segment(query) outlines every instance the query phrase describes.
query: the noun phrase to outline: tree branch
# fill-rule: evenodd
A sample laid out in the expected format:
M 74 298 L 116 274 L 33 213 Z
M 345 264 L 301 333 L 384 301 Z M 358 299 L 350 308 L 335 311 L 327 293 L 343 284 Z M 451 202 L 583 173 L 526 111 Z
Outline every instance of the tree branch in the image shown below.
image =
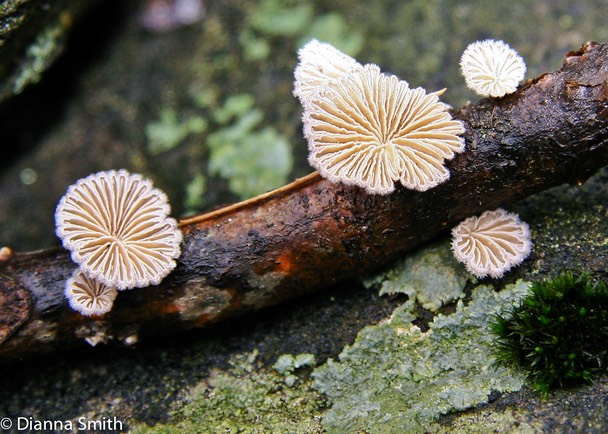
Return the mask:
M 71 310 L 63 297 L 63 286 L 75 267 L 66 251 L 56 250 L 10 255 L 0 263 L 0 360 L 13 360 L 36 353 L 74 346 L 86 339 L 91 343 L 115 339 L 129 345 L 146 336 L 203 326 L 327 287 L 340 281 L 370 272 L 450 229 L 466 217 L 510 203 L 547 188 L 567 182 L 581 183 L 608 162 L 608 45 L 587 43 L 579 51 L 568 54 L 561 70 L 529 80 L 518 92 L 500 99 L 485 99 L 452 112 L 454 117 L 465 122 L 467 150 L 450 161 L 451 180 L 429 191 L 419 192 L 402 189 L 388 196 L 367 195 L 362 189 L 333 184 L 312 175 L 256 200 L 183 221 L 181 227 L 184 233 L 183 252 L 176 269 L 159 286 L 130 290 L 119 294 L 112 312 L 100 318 L 86 318 Z

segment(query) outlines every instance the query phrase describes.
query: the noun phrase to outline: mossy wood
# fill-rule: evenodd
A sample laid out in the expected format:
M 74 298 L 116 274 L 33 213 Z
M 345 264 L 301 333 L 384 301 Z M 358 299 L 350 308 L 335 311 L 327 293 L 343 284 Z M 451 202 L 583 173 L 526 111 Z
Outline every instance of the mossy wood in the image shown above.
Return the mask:
M 314 176 L 261 200 L 183 225 L 183 253 L 175 270 L 158 286 L 120 292 L 111 313 L 99 318 L 84 317 L 70 309 L 63 296 L 63 286 L 75 267 L 67 252 L 59 250 L 12 255 L 0 264 L 0 318 L 8 319 L 0 322 L 0 360 L 9 361 L 38 353 L 90 343 L 114 340 L 129 344 L 152 335 L 204 326 L 328 287 L 338 282 L 370 272 L 450 229 L 466 217 L 505 205 L 555 185 L 582 182 L 608 162 L 608 45 L 587 43 L 578 51 L 567 54 L 562 70 L 532 79 L 515 93 L 500 99 L 486 99 L 453 112 L 453 116 L 465 123 L 466 151 L 450 161 L 451 180 L 429 191 L 419 192 L 400 189 L 388 196 L 369 195 L 359 188 L 333 184 Z

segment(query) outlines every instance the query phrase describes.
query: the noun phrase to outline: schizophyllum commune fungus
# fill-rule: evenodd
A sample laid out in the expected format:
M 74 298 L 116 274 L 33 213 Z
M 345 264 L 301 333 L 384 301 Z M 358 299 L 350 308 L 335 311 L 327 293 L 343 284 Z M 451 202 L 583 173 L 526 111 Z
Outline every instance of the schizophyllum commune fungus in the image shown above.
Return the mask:
M 468 87 L 481 96 L 500 97 L 514 92 L 517 88 L 519 82 L 524 78 L 526 70 L 525 62 L 517 52 L 504 42 L 490 39 L 472 43 L 467 47 L 462 55 L 460 63 L 462 73 Z
M 444 165 L 444 161 L 453 158 L 455 154 L 464 151 L 464 141 L 459 135 L 465 131 L 461 121 L 453 120 L 438 97 L 438 93 L 427 93 L 421 88 L 411 89 L 408 83 L 399 79 L 395 76 L 383 74 L 377 66 L 368 64 L 324 85 L 312 95 L 304 106 L 304 133 L 309 145 L 309 162 L 324 177 L 334 182 L 360 186 L 374 194 L 386 194 L 394 192 L 396 180 L 407 188 L 421 191 L 425 191 L 449 179 L 449 171 Z
M 68 280 L 65 287 L 65 295 L 69 303 L 70 307 L 85 316 L 102 315 L 110 311 L 117 294 L 116 288 L 106 285 L 86 276 L 81 270 L 77 269 Z
M 353 58 L 342 52 L 330 44 L 313 39 L 303 46 L 298 52 L 299 62 L 294 71 L 295 80 L 293 93 L 300 101 L 304 105 L 317 89 L 321 87 L 329 81 L 336 80 L 343 75 L 354 70 L 360 70 L 363 66 Z
M 90 175 L 70 187 L 57 206 L 55 214 L 56 232 L 66 249 L 70 250 L 72 258 L 88 277 L 120 290 L 157 284 L 176 266 L 175 260 L 179 255 L 182 236 L 175 220 L 169 217 L 170 208 L 166 194 L 152 186 L 152 182 L 138 174 L 131 174 L 125 170 L 111 170 Z
M 466 219 L 452 230 L 452 250 L 457 260 L 465 264 L 468 271 L 479 278 L 490 276 L 496 278 L 500 278 L 514 266 L 518 265 L 530 254 L 532 246 L 530 239 L 530 233 L 528 225 L 520 220 L 516 214 L 509 213 L 502 209 L 491 211 L 486 211 L 478 217 L 474 216 Z
M 608 286 L 603 282 L 593 283 L 587 275 L 578 276 L 570 272 L 564 272 L 556 278 L 534 283 L 528 296 L 520 301 L 517 306 L 495 317 L 491 329 L 497 337 L 496 346 L 497 365 L 516 365 L 526 371 L 534 389 L 545 395 L 553 388 L 571 385 L 592 380 L 594 374 L 605 372 L 608 361 Z

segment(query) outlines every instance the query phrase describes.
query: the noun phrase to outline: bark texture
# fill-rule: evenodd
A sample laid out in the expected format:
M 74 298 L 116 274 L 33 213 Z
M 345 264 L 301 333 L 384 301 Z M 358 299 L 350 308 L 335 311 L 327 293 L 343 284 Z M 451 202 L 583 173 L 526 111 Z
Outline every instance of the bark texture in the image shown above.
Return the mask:
M 77 345 L 85 340 L 92 344 L 114 340 L 130 345 L 145 336 L 204 326 L 232 316 L 278 303 L 372 271 L 448 230 L 466 217 L 513 202 L 534 193 L 562 183 L 581 183 L 608 162 L 608 45 L 587 43 L 579 51 L 568 54 L 560 71 L 542 75 L 528 82 L 518 92 L 500 99 L 485 99 L 452 112 L 454 117 L 465 122 L 467 150 L 448 163 L 452 175 L 449 181 L 427 192 L 419 192 L 402 189 L 388 196 L 367 195 L 362 189 L 333 184 L 321 179 L 311 179 L 263 200 L 200 221 L 183 225 L 182 255 L 175 271 L 158 286 L 127 291 L 119 294 L 112 312 L 100 318 L 86 318 L 71 310 L 63 297 L 63 285 L 75 267 L 67 252 L 58 250 L 9 255 L 0 264 L 0 329 L 0 360 L 13 360 L 34 354 Z

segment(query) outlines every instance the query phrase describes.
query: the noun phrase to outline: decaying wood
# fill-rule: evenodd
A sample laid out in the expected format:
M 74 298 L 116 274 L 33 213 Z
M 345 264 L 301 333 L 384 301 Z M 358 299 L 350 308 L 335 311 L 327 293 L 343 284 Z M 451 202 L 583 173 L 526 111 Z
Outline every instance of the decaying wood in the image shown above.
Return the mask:
M 258 201 L 183 222 L 183 253 L 175 271 L 158 286 L 131 290 L 119 294 L 112 312 L 100 318 L 86 318 L 71 310 L 63 297 L 63 285 L 75 267 L 67 252 L 60 250 L 11 255 L 1 262 L 0 273 L 0 360 L 13 360 L 29 355 L 77 345 L 85 340 L 92 344 L 115 339 L 128 345 L 148 336 L 203 326 L 327 287 L 342 280 L 368 273 L 446 231 L 466 217 L 507 204 L 549 187 L 567 182 L 579 184 L 608 162 L 608 45 L 587 43 L 579 51 L 567 54 L 562 70 L 530 80 L 516 93 L 501 99 L 486 99 L 453 112 L 454 117 L 465 122 L 467 150 L 449 162 L 451 180 L 425 193 L 401 189 L 389 196 L 372 196 L 358 188 L 332 184 L 320 178 L 310 177 Z

